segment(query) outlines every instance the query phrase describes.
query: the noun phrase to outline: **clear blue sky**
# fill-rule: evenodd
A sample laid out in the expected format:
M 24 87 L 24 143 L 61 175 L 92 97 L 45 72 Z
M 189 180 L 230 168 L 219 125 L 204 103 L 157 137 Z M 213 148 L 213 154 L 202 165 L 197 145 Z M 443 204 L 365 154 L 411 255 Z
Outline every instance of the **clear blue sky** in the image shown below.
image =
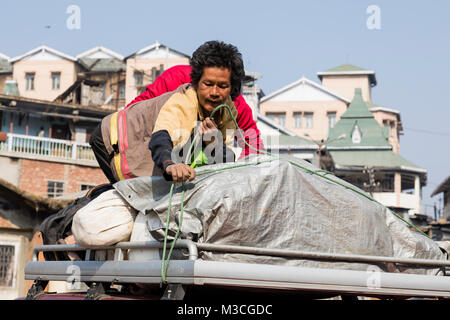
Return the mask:
M 345 63 L 349 63 L 375 71 L 378 84 L 373 90 L 373 100 L 375 104 L 399 110 L 405 131 L 400 141 L 402 156 L 428 170 L 428 185 L 423 190 L 423 200 L 427 214 L 433 214 L 430 206 L 441 197 L 429 197 L 431 193 L 450 173 L 450 101 L 446 97 L 450 90 L 450 0 L 421 1 L 335 0 L 286 0 L 268 1 L 240 0 L 218 1 L 204 0 L 182 1 L 156 1 L 148 0 L 106 1 L 56 0 L 2 2 L 0 14 L 0 52 L 12 57 L 19 55 L 43 43 L 73 56 L 95 46 L 102 45 L 126 56 L 157 41 L 190 55 L 199 45 L 208 40 L 219 39 L 236 45 L 243 54 L 246 69 L 264 74 L 259 83 L 266 95 L 304 76 L 319 83 L 317 72 Z M 381 15 L 380 30 L 368 30 L 366 23 L 370 15 L 365 12 L 369 5 L 378 5 Z M 69 5 L 78 5 L 81 11 L 80 29 L 68 30 L 66 22 L 70 15 L 66 12 Z

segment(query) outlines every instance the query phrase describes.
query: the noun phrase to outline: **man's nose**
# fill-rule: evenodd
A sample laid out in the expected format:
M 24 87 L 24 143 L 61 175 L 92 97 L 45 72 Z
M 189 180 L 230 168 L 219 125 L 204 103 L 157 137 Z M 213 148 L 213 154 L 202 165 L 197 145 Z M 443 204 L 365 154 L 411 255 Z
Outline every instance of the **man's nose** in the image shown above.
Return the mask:
M 219 91 L 217 86 L 215 85 L 213 86 L 212 87 L 210 93 L 212 96 L 217 96 L 219 95 Z

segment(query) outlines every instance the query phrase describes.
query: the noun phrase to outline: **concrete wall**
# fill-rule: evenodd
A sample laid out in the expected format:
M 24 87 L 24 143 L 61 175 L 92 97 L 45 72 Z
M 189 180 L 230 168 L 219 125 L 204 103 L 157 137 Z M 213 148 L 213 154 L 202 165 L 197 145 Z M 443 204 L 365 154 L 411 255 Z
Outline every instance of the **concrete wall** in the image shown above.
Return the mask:
M 23 160 L 17 158 L 13 158 L 5 156 L 0 156 L 0 168 L 2 168 L 2 173 L 1 178 L 14 185 L 18 187 L 20 179 L 21 161 Z
M 134 75 L 135 71 L 145 72 L 144 73 L 143 85 L 146 86 L 152 83 L 154 79 L 151 78 L 151 71 L 153 67 L 159 69 L 162 63 L 164 70 L 165 70 L 176 65 L 185 65 L 189 64 L 189 58 L 173 58 L 167 59 L 161 58 L 149 59 L 135 58 L 131 58 L 127 60 L 126 76 L 126 84 L 125 93 L 126 97 L 125 102 L 127 104 L 130 102 L 138 95 L 138 91 L 136 87 Z
M 371 102 L 371 88 L 368 75 L 328 75 L 322 77 L 322 85 L 331 91 L 349 100 L 352 100 L 354 96 L 354 88 L 361 88 L 363 100 L 366 101 Z
M 93 74 L 89 76 L 90 81 L 91 80 L 105 82 L 105 87 L 104 98 L 100 99 L 102 100 L 100 104 L 94 101 L 90 101 L 88 96 L 81 104 L 86 105 L 102 105 L 109 96 L 112 95 L 112 100 L 107 104 L 116 106 L 114 104 L 119 98 L 118 108 L 125 106 L 125 98 L 120 99 L 119 87 L 121 82 L 125 83 L 125 77 L 126 73 L 124 72 L 116 73 L 118 72 L 111 72 L 109 73 L 103 73 Z M 102 92 L 102 87 L 98 89 Z
M 59 95 L 65 91 L 69 86 L 73 84 L 76 79 L 79 68 L 75 62 L 65 59 L 40 61 L 39 60 L 29 59 L 31 60 L 19 60 L 13 64 L 13 79 L 17 81 L 19 91 L 22 96 L 30 98 L 47 100 L 52 101 Z M 34 90 L 26 90 L 26 73 L 35 73 Z M 52 72 L 60 72 L 60 90 L 52 90 Z
M 385 126 L 384 122 L 387 121 L 390 129 L 390 134 L 388 140 L 388 141 L 393 147 L 393 152 L 400 154 L 400 150 L 399 131 L 399 127 L 397 115 L 390 112 L 382 111 L 383 110 L 379 110 L 375 111 L 371 111 L 377 121 L 382 127 Z
M 19 183 L 19 187 L 24 190 L 45 197 L 47 196 L 47 182 L 50 180 L 64 183 L 64 194 L 70 194 L 80 192 L 82 184 L 93 185 L 108 183 L 107 179 L 100 168 L 97 168 L 67 164 L 41 161 L 26 159 L 22 159 L 21 162 Z
M 6 80 L 11 80 L 12 78 L 12 74 L 8 73 L 6 74 L 0 74 L 0 94 L 2 94 L 5 86 Z
M 266 115 L 269 113 L 286 113 L 286 123 L 285 128 L 293 132 L 302 137 L 307 132 L 312 139 L 317 140 L 326 139 L 328 135 L 328 113 L 332 112 L 336 112 L 336 123 L 347 108 L 346 103 L 340 100 L 322 101 L 273 101 L 269 100 L 260 103 L 260 113 Z M 305 128 L 305 121 L 304 114 L 307 113 L 313 113 L 313 128 Z M 302 128 L 294 128 L 294 113 L 302 113 Z
M 41 223 L 42 219 L 35 214 L 30 214 L 30 211 L 24 207 L 22 203 L 14 202 L 9 199 L 9 195 L 7 193 L 0 195 L 0 245 L 5 246 L 14 246 L 14 254 L 10 267 L 12 284 L 0 286 L 0 299 L 13 299 L 22 296 L 26 293 L 26 282 L 24 278 L 24 270 L 26 262 L 29 260 L 33 233 L 33 229 Z
M 29 242 L 28 238 L 25 233 L 18 231 L 0 229 L 0 245 L 14 246 L 14 258 L 13 275 L 12 273 L 13 281 L 12 286 L 0 286 L 0 299 L 5 300 L 10 300 L 15 299 L 26 294 L 26 282 L 24 278 L 24 268 L 28 258 Z

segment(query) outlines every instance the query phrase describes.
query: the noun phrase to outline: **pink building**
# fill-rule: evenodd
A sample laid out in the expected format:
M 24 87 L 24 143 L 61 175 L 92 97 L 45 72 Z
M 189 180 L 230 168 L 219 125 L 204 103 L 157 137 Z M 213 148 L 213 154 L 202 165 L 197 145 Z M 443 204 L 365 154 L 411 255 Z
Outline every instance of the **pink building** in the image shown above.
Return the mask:
M 46 46 L 44 44 L 8 61 L 13 65 L 13 78 L 17 83 L 20 95 L 29 98 L 52 101 L 73 84 L 77 78 L 77 74 L 81 68 L 76 58 Z
M 156 77 L 165 70 L 176 65 L 185 65 L 189 64 L 190 56 L 178 51 L 156 41 L 154 44 L 143 48 L 128 56 L 124 60 L 126 63 L 126 76 L 125 80 L 126 86 L 125 91 L 126 103 L 130 102 L 145 89 L 146 86 L 153 82 Z
M 368 103 L 369 109 L 373 114 L 380 125 L 389 127 L 391 137 L 390 142 L 393 147 L 394 152 L 398 153 L 400 149 L 399 137 L 402 133 L 402 126 L 399 112 L 393 109 L 379 106 L 372 103 L 371 98 L 371 90 L 377 83 L 374 71 L 364 69 L 351 65 L 344 65 L 318 73 L 318 77 L 323 82 L 320 84 L 304 77 L 260 99 L 259 112 L 300 136 L 306 136 L 316 141 L 327 140 L 329 129 L 333 127 L 347 109 L 353 97 L 355 88 L 360 88 L 364 101 Z

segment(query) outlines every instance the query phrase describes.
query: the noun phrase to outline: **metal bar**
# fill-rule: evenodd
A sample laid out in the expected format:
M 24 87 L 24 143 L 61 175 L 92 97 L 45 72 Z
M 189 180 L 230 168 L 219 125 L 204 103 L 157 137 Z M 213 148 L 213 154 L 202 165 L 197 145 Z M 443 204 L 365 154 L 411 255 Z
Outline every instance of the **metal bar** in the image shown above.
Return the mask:
M 46 245 L 36 246 L 33 250 L 32 257 L 32 261 L 38 261 L 38 252 L 59 251 L 73 251 L 96 250 L 135 249 L 159 249 L 164 247 L 164 243 L 156 241 L 137 241 L 135 242 L 121 242 L 113 246 L 95 247 L 85 247 L 79 246 L 75 244 L 59 245 Z M 189 240 L 181 239 L 175 243 L 175 248 L 184 248 L 188 249 L 189 253 L 189 260 L 196 260 L 198 257 L 198 252 L 195 243 Z M 167 242 L 167 246 L 171 246 L 171 242 Z
M 9 107 L 0 106 L 0 111 L 15 112 L 21 112 L 29 114 L 36 114 L 48 116 L 64 118 L 80 120 L 86 121 L 97 122 L 101 122 L 101 121 L 104 116 L 102 113 L 99 117 L 100 118 L 85 116 L 80 116 L 76 115 L 59 113 L 55 112 L 46 112 L 30 110 L 21 109 L 17 109 L 17 108 L 13 109 Z
M 450 267 L 450 261 L 446 260 L 433 260 L 421 259 L 403 258 L 380 256 L 360 255 L 346 254 L 330 253 L 310 252 L 278 249 L 271 249 L 243 246 L 221 245 L 202 243 L 195 243 L 189 240 L 181 239 L 176 242 L 175 248 L 187 248 L 189 251 L 189 259 L 194 260 L 198 258 L 198 250 L 223 252 L 232 253 L 243 253 L 259 255 L 281 256 L 286 257 L 320 260 L 347 261 L 352 262 L 383 263 L 387 262 L 408 265 L 432 266 L 439 267 Z M 120 242 L 114 246 L 102 247 L 93 247 L 89 248 L 76 245 L 48 245 L 35 247 L 33 251 L 33 260 L 39 251 L 79 251 L 91 249 L 99 249 L 103 250 L 118 249 L 141 249 L 162 248 L 164 243 L 156 241 L 140 241 L 138 242 Z M 170 242 L 166 245 L 170 246 Z
M 288 290 L 316 292 L 330 292 L 382 296 L 443 297 L 450 297 L 450 281 L 449 277 L 425 275 L 359 271 L 351 270 L 270 265 L 230 262 L 175 260 L 169 265 L 168 274 L 169 283 L 177 283 L 202 286 L 204 285 L 249 288 Z M 155 260 L 142 262 L 122 261 L 67 261 L 29 262 L 25 269 L 25 280 L 45 280 L 66 281 L 70 275 L 69 266 L 76 266 L 80 268 L 79 281 L 111 282 L 120 283 L 160 283 L 161 260 Z
M 67 281 L 72 274 L 71 271 L 75 267 L 80 271 L 77 275 L 77 280 L 83 282 L 87 281 L 125 283 L 148 283 L 159 284 L 161 281 L 161 260 L 153 260 L 151 261 L 48 261 L 37 261 L 27 263 L 25 269 L 25 280 L 34 280 Z M 194 266 L 197 261 L 189 260 L 173 260 L 169 265 L 167 273 L 168 279 L 171 283 L 179 283 L 194 284 Z
M 301 267 L 254 264 L 248 263 L 205 261 L 197 260 L 195 264 L 194 280 L 196 285 L 210 285 L 277 289 L 288 290 L 302 290 L 320 292 L 326 292 L 347 293 L 363 295 L 384 296 L 435 297 L 450 297 L 450 281 L 448 277 L 440 276 L 362 271 L 336 269 Z
M 348 261 L 350 262 L 387 263 L 385 262 L 412 265 L 444 267 L 450 266 L 450 261 L 446 260 L 433 260 L 421 259 L 401 258 L 381 256 L 360 255 L 346 254 L 330 253 L 310 252 L 289 250 L 260 248 L 243 246 L 221 245 L 202 243 L 197 243 L 197 250 L 214 251 L 232 253 L 243 253 L 259 255 L 263 255 L 278 256 L 298 258 L 321 260 Z

